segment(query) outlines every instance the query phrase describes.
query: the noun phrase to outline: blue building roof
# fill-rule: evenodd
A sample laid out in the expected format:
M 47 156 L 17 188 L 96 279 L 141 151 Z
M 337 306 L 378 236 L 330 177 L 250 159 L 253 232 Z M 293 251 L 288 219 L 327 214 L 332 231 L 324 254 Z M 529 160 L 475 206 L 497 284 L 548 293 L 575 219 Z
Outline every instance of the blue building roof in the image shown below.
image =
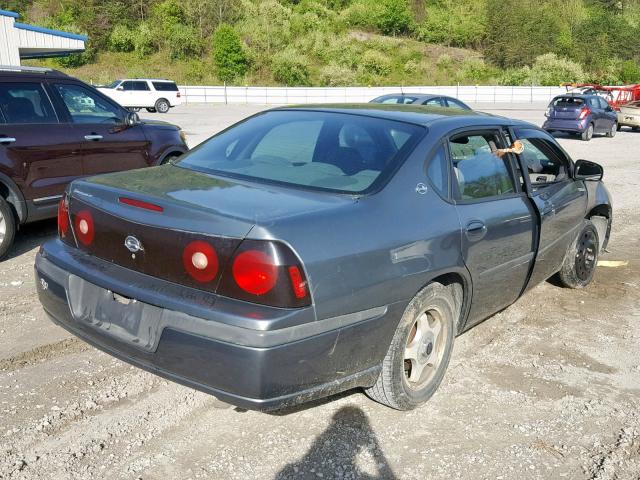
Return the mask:
M 20 16 L 18 13 L 10 11 L 4 10 L 0 10 L 0 16 L 6 16 L 15 18 L 19 18 Z
M 53 35 L 61 37 L 84 41 L 88 41 L 88 37 L 84 35 L 75 34 L 62 31 L 24 24 L 23 23 L 15 22 L 14 24 L 15 28 L 42 33 Z

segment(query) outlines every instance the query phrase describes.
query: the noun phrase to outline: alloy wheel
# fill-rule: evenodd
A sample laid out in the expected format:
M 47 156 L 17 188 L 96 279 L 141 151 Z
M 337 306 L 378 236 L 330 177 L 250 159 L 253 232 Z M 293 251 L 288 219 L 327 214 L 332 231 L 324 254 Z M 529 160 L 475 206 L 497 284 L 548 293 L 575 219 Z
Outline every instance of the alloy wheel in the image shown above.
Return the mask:
M 7 227 L 6 220 L 1 212 L 0 213 L 0 243 L 1 245 L 4 241 L 6 235 L 6 231 Z
M 446 330 L 443 326 L 442 316 L 437 310 L 432 309 L 418 315 L 409 333 L 404 354 L 404 370 L 406 383 L 411 389 L 418 390 L 428 383 L 435 374 L 444 354 L 446 343 Z

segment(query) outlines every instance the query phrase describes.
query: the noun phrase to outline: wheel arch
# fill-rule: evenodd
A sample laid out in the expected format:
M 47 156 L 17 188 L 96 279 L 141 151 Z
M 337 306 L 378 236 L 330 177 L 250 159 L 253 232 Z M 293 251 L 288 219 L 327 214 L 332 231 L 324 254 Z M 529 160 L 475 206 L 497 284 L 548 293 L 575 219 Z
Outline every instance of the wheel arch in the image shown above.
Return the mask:
M 12 208 L 19 224 L 25 223 L 27 219 L 27 206 L 22 193 L 19 188 L 11 178 L 0 172 L 0 196 L 6 200 Z
M 591 208 L 585 217 L 593 223 L 598 233 L 598 238 L 603 239 L 600 245 L 600 251 L 605 250 L 609 240 L 612 221 L 612 209 L 610 204 L 598 204 Z
M 457 318 L 455 335 L 461 333 L 464 329 L 471 302 L 471 297 L 472 289 L 470 277 L 465 273 L 458 271 L 451 271 L 449 272 L 439 273 L 428 281 L 422 288 L 431 283 L 439 283 L 452 289 L 454 299 L 456 303 L 456 312 Z

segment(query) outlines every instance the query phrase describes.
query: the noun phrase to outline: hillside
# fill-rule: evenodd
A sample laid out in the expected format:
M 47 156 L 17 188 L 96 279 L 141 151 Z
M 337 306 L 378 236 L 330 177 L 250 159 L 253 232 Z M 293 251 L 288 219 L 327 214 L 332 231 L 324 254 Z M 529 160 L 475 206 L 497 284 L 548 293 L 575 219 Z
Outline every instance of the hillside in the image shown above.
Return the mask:
M 280 85 L 395 85 L 482 84 L 486 83 L 555 85 L 564 81 L 592 81 L 610 84 L 640 81 L 640 0 L 470 0 L 466 2 L 447 0 L 165 0 L 11 0 L 6 8 L 19 11 L 28 22 L 90 35 L 87 53 L 66 58 L 27 62 L 54 66 L 93 83 L 104 83 L 118 77 L 153 76 L 172 78 L 180 83 L 199 84 Z

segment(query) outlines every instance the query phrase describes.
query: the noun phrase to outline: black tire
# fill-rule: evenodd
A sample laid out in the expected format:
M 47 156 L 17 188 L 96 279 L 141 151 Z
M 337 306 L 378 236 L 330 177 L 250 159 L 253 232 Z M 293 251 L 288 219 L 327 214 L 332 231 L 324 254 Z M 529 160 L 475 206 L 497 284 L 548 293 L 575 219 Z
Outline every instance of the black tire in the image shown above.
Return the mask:
M 150 113 L 155 113 L 156 111 L 156 109 L 154 108 L 146 108 L 146 110 Z
M 455 337 L 455 302 L 452 289 L 439 283 L 431 283 L 419 292 L 408 305 L 400 321 L 382 365 L 382 370 L 375 384 L 366 390 L 366 394 L 373 400 L 398 410 L 411 410 L 423 404 L 435 393 L 443 378 L 450 359 Z M 417 382 L 410 381 L 413 371 L 413 362 L 405 358 L 410 349 L 420 352 L 417 356 L 425 360 L 422 373 Z M 434 331 L 417 327 L 422 318 L 429 326 L 439 323 L 439 333 L 435 338 L 429 335 Z M 411 348 L 414 341 L 417 347 Z M 428 363 L 429 359 L 433 360 L 433 364 Z
M 141 108 L 139 107 L 128 107 L 127 110 L 131 112 L 135 113 L 139 112 Z
M 14 241 L 16 229 L 16 220 L 11 207 L 4 198 L 0 197 L 0 259 L 2 259 L 9 251 Z
M 594 127 L 593 123 L 590 123 L 587 128 L 583 131 L 581 135 L 581 139 L 584 141 L 589 141 L 592 139 L 594 131 Z
M 617 131 L 619 130 L 617 122 L 614 122 L 607 133 L 606 132 L 606 136 L 611 138 L 615 137 Z
M 155 106 L 155 110 L 159 113 L 166 113 L 169 111 L 170 107 L 168 100 L 161 98 L 156 101 Z
M 618 123 L 616 123 L 616 128 L 618 132 L 622 130 L 622 125 Z
M 181 156 L 181 154 L 178 154 L 177 153 L 168 155 L 161 161 L 160 165 L 164 165 L 169 163 L 173 160 Z
M 636 132 L 640 131 L 640 127 L 632 127 L 632 131 Z
M 596 268 L 599 254 L 600 244 L 596 227 L 590 220 L 586 220 L 585 224 L 576 238 L 570 246 L 565 256 L 562 267 L 557 276 L 562 285 L 569 288 L 582 288 L 588 285 L 592 281 Z

